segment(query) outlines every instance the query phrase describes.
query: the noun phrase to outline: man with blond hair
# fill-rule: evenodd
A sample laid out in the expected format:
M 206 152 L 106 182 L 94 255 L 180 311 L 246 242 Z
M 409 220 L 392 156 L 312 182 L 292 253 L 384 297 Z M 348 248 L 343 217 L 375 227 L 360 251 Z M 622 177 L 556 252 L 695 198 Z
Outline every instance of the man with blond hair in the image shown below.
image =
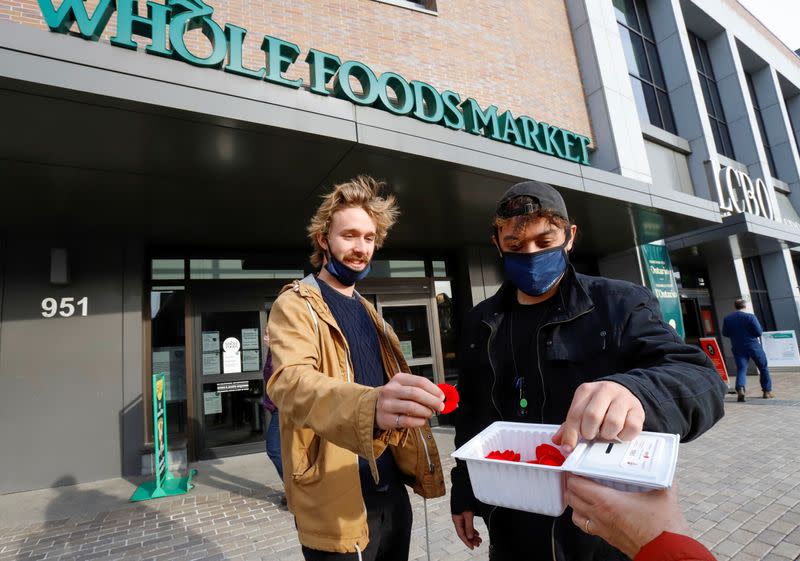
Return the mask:
M 377 313 L 373 306 L 355 291 L 355 283 L 367 276 L 375 249 L 380 248 L 399 213 L 394 196 L 381 196 L 382 184 L 369 177 L 361 176 L 334 187 L 323 199 L 307 230 L 313 247 L 311 262 L 321 271 L 285 287 L 273 306 L 268 324 L 274 371 L 268 385 L 269 394 L 279 409 L 284 478 L 289 509 L 294 515 L 305 560 L 367 559 L 384 561 L 408 559 L 412 514 L 405 483 L 424 498 L 443 496 L 445 489 L 438 452 L 427 420 L 443 407 L 443 392 L 427 379 L 409 373 L 396 335 Z

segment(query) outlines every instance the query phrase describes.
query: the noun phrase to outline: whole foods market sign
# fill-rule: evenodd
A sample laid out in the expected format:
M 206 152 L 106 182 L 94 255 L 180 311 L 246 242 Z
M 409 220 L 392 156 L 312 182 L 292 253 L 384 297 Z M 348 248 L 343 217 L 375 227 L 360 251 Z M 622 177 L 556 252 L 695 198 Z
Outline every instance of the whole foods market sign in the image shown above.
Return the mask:
M 397 115 L 414 117 L 422 121 L 473 134 L 585 165 L 589 165 L 588 152 L 589 138 L 526 116 L 513 116 L 510 110 L 502 112 L 495 106 L 481 107 L 476 100 L 449 90 L 440 91 L 425 82 L 407 79 L 394 72 L 375 73 L 367 64 L 352 60 L 343 61 L 336 55 L 310 48 L 304 57 L 309 66 L 308 85 L 301 79 L 289 79 L 284 75 L 303 53 L 298 45 L 272 36 L 264 36 L 260 48 L 265 54 L 265 65 L 259 68 L 246 68 L 243 58 L 243 45 L 247 30 L 232 24 L 222 26 L 213 20 L 213 8 L 200 0 L 168 0 L 163 4 L 147 1 L 147 16 L 138 15 L 137 0 L 100 0 L 90 15 L 82 0 L 63 0 L 57 9 L 51 0 L 38 0 L 46 24 L 53 32 L 68 33 L 73 24 L 77 24 L 78 35 L 88 40 L 98 40 L 116 10 L 116 32 L 110 39 L 111 45 L 136 50 L 139 46 L 134 36 L 150 39 L 144 50 L 149 54 L 173 58 L 196 66 L 222 69 L 227 72 L 296 89 L 306 87 L 315 94 L 340 98 L 362 106 L 372 106 Z M 211 45 L 211 52 L 203 57 L 194 54 L 187 46 L 184 36 L 191 29 L 200 29 Z M 353 81 L 360 85 L 356 90 L 352 86 Z

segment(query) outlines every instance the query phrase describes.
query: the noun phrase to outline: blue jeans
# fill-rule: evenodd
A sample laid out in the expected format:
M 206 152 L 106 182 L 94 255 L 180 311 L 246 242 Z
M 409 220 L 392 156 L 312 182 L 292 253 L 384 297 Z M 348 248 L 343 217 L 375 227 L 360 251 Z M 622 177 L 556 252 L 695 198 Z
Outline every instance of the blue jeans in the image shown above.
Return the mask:
M 269 424 L 265 432 L 266 448 L 267 455 L 274 465 L 279 476 L 283 481 L 283 472 L 281 456 L 280 431 L 279 424 L 279 417 L 278 412 L 276 409 L 271 415 Z
M 751 358 L 756 365 L 760 376 L 760 384 L 763 391 L 772 391 L 772 384 L 766 356 L 761 346 L 753 348 L 734 351 L 734 357 L 737 369 L 736 384 L 736 390 L 743 389 L 746 387 L 746 382 L 747 368 Z

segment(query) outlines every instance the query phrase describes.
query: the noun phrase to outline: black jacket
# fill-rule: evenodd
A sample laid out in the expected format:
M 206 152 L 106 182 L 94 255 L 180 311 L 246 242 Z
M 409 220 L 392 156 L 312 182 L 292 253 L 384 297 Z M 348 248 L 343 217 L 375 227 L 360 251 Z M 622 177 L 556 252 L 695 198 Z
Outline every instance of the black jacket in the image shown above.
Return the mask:
M 527 421 L 534 423 L 561 424 L 565 419 L 575 391 L 581 383 L 609 379 L 625 386 L 641 401 L 645 413 L 644 430 L 680 434 L 682 442 L 692 440 L 707 430 L 724 415 L 723 402 L 726 388 L 710 362 L 700 348 L 688 345 L 663 320 L 657 300 L 646 288 L 627 282 L 578 274 L 570 266 L 537 334 L 541 388 L 535 388 L 537 397 L 530 405 Z M 506 282 L 495 295 L 473 308 L 468 314 L 462 335 L 461 362 L 458 384 L 460 403 L 457 411 L 455 444 L 458 448 L 494 421 L 502 420 L 507 404 L 500 404 L 500 385 L 508 382 L 508 373 L 494 371 L 503 361 L 503 349 L 509 348 L 508 331 L 501 327 L 517 290 Z M 569 509 L 560 518 L 538 517 L 540 528 L 531 528 L 531 532 L 545 532 L 553 538 L 556 561 L 626 559 L 598 538 L 587 536 L 571 522 Z M 474 497 L 465 463 L 458 461 L 452 472 L 451 511 L 455 514 L 470 510 L 484 516 L 489 524 L 493 507 L 479 503 Z

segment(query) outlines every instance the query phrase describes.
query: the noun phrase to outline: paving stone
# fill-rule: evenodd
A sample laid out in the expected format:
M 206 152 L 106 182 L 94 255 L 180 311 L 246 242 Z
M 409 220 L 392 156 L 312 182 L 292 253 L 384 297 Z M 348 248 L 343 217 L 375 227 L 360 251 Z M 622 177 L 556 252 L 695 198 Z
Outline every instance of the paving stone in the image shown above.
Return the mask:
M 712 552 L 719 558 L 721 556 L 732 556 L 739 552 L 743 548 L 742 544 L 737 543 L 729 539 L 728 540 L 724 540 L 716 545 L 712 548 Z
M 776 547 L 769 553 L 776 555 L 782 555 L 790 559 L 796 560 L 800 555 L 800 545 L 792 544 L 787 542 L 783 542 L 775 546 Z
M 745 545 L 742 551 L 758 556 L 759 558 L 765 555 L 772 550 L 773 546 L 757 539 L 756 539 Z
M 726 417 L 705 435 L 681 446 L 677 476 L 681 503 L 691 524 L 691 533 L 712 549 L 719 561 L 795 561 L 800 555 L 800 452 L 795 449 L 796 427 L 800 425 L 800 375 L 776 373 L 774 379 L 785 401 L 757 404 L 755 399 L 739 405 L 728 398 Z M 86 559 L 93 555 L 102 560 L 207 561 L 234 559 L 245 561 L 303 561 L 292 515 L 277 504 L 280 495 L 272 490 L 244 489 L 240 493 L 225 491 L 142 504 L 102 513 L 83 519 L 70 519 L 0 528 L 0 559 L 40 559 L 62 561 Z M 483 546 L 470 552 L 458 539 L 452 529 L 448 496 L 427 501 L 432 560 L 439 561 L 485 561 L 488 557 L 488 531 L 480 518 L 475 525 L 486 541 Z M 427 561 L 423 501 L 412 495 L 414 521 L 409 559 Z M 453 459 L 442 457 L 445 474 L 449 474 Z
M 753 554 L 742 551 L 731 557 L 731 561 L 757 561 L 761 558 Z

